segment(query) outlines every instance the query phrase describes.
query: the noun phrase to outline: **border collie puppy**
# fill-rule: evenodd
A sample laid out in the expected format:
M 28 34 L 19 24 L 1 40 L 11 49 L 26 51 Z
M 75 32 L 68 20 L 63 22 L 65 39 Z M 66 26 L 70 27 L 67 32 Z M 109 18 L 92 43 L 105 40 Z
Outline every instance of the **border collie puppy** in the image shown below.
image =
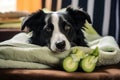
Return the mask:
M 29 42 L 33 44 L 35 44 L 41 46 L 48 46 L 51 51 L 56 52 L 61 52 L 70 49 L 70 47 L 75 46 L 87 46 L 87 43 L 85 42 L 85 38 L 83 33 L 82 30 L 84 26 L 85 20 L 87 20 L 90 24 L 91 22 L 91 20 L 89 15 L 85 12 L 79 9 L 74 9 L 70 7 L 69 7 L 63 12 L 57 12 L 45 13 L 44 11 L 40 10 L 37 12 L 32 14 L 25 19 L 22 24 L 22 29 L 23 31 L 25 27 L 28 27 L 30 32 L 31 30 L 32 32 L 32 37 L 31 37 Z

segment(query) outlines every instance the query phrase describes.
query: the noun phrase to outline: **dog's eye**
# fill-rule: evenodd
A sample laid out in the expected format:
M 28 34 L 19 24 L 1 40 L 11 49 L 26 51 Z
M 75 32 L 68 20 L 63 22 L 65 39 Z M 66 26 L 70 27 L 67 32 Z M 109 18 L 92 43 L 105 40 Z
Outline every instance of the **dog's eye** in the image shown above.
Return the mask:
M 70 26 L 68 25 L 66 25 L 64 29 L 66 30 L 64 31 L 66 31 L 70 30 Z
M 46 28 L 45 26 L 44 30 L 47 32 L 51 32 L 53 30 L 47 26 Z
M 65 31 L 69 31 L 71 27 L 69 26 L 71 26 L 68 22 L 64 21 L 63 23 L 64 29 Z
M 47 32 L 51 32 L 52 31 L 50 27 L 49 29 L 47 26 L 46 30 Z
M 53 24 L 48 24 L 45 28 L 45 29 L 47 32 L 51 32 L 53 29 Z

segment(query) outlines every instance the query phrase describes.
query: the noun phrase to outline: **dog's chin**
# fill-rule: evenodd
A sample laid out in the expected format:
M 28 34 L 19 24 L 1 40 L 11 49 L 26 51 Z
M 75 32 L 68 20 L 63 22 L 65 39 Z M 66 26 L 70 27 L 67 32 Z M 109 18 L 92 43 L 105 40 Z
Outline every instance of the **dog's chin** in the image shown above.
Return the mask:
M 68 50 L 70 49 L 58 49 L 52 50 L 50 47 L 50 50 L 54 53 L 60 53 Z
M 54 53 L 60 53 L 66 51 L 65 49 L 58 49 L 54 50 L 50 50 Z

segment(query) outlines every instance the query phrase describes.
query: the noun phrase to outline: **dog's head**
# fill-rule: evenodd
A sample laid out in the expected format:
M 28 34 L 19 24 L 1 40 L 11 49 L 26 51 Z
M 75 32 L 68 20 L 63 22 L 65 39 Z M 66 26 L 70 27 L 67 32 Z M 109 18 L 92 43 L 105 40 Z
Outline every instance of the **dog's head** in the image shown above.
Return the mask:
M 80 45 L 85 46 L 86 44 L 86 42 L 84 40 L 84 36 L 81 30 L 83 27 L 86 19 L 90 24 L 91 22 L 89 15 L 86 12 L 82 11 L 79 9 L 74 9 L 70 7 L 68 7 L 65 12 L 59 12 L 45 13 L 44 11 L 40 10 L 37 12 L 32 14 L 25 19 L 22 24 L 22 30 L 26 27 L 28 27 L 30 31 L 32 31 L 33 34 L 31 38 L 30 37 L 30 42 L 34 44 L 36 44 L 42 46 L 49 46 L 49 47 L 51 50 L 56 52 L 57 51 L 62 51 L 70 49 L 71 46 L 76 45 Z

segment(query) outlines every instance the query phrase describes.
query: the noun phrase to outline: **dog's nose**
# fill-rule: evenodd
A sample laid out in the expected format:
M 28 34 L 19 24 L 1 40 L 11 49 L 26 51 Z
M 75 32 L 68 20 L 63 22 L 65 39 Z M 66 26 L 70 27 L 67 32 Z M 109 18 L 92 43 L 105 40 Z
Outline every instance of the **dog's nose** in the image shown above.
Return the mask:
M 57 48 L 62 50 L 63 49 L 65 48 L 65 44 L 66 45 L 64 40 L 62 41 L 56 42 L 56 46 Z

